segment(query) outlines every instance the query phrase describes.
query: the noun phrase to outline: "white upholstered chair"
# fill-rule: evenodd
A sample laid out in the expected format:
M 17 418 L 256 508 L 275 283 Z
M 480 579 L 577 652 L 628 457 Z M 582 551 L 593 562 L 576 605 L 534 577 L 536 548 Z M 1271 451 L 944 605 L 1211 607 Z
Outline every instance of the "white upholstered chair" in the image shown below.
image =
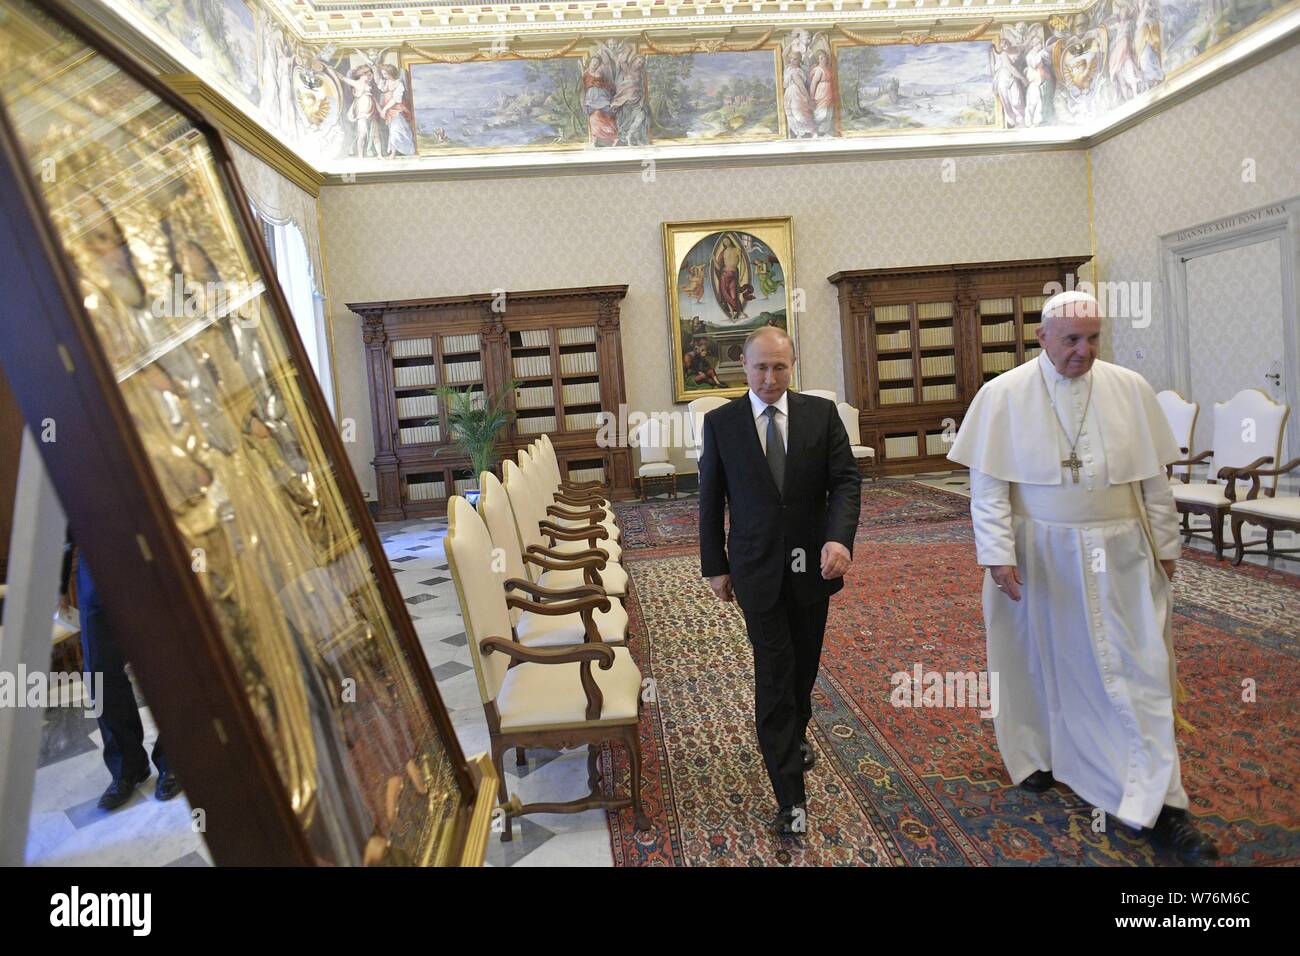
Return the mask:
M 512 817 L 534 812 L 569 813 L 595 808 L 615 810 L 633 807 L 637 829 L 649 828 L 640 797 L 642 759 L 640 745 L 641 674 L 626 647 L 612 647 L 596 640 L 562 647 L 528 647 L 512 640 L 511 609 L 522 600 L 508 598 L 499 576 L 491 572 L 494 545 L 485 524 L 465 499 L 454 495 L 448 502 L 448 531 L 445 541 L 446 554 L 459 599 L 468 644 L 489 731 L 491 755 L 499 778 L 498 798 L 507 815 L 503 841 L 512 839 Z M 586 746 L 588 750 L 588 794 L 567 802 L 526 804 L 508 794 L 502 759 L 510 748 L 531 747 L 570 749 Z M 632 790 L 628 797 L 603 798 L 598 787 L 597 762 L 602 745 L 607 741 L 620 742 L 628 749 Z M 570 603 L 589 611 L 608 600 L 591 595 Z
M 551 492 L 553 497 L 557 502 L 582 509 L 596 507 L 604 508 L 612 517 L 613 511 L 607 498 L 605 486 L 599 483 L 589 483 L 577 488 L 571 487 L 563 476 L 558 458 L 548 436 L 544 435 L 526 448 L 531 459 L 540 466 L 552 485 Z
M 610 539 L 606 527 L 591 524 L 583 528 L 565 528 L 553 523 L 547 516 L 531 469 L 525 469 L 508 459 L 503 462 L 503 485 L 510 499 L 523 552 L 566 560 L 594 551 L 607 562 L 604 568 L 585 567 L 581 572 L 548 570 L 537 582 L 546 587 L 568 587 L 585 583 L 600 585 L 612 597 L 623 597 L 627 592 L 628 575 L 618 562 L 619 551 L 617 543 Z
M 1193 445 L 1195 428 L 1199 413 L 1199 403 L 1186 401 L 1175 390 L 1164 390 L 1157 394 L 1157 399 L 1174 435 L 1184 459 L 1194 457 Z M 1171 476 L 1178 479 L 1183 483 L 1187 483 L 1192 475 L 1190 466 L 1180 466 L 1171 471 Z
M 612 540 L 618 540 L 622 535 L 612 508 L 602 497 L 574 498 L 565 493 L 560 482 L 558 466 L 547 458 L 536 445 L 517 451 L 517 459 L 520 466 L 529 472 L 541 493 L 546 514 L 563 527 L 574 527 L 589 524 L 600 524 L 606 527 Z
M 875 461 L 875 453 L 873 448 L 862 444 L 860 430 L 859 410 L 846 402 L 839 402 L 837 408 L 840 418 L 848 435 L 853 455 L 858 464 L 860 473 L 864 468 L 870 473 Z
M 1211 465 L 1207 482 L 1172 483 L 1171 488 L 1178 510 L 1183 516 L 1183 533 L 1187 537 L 1204 535 L 1204 530 L 1190 528 L 1191 514 L 1205 515 L 1210 521 L 1209 532 L 1217 557 L 1222 559 L 1224 546 L 1223 527 L 1226 516 L 1238 501 L 1255 500 L 1262 486 L 1271 497 L 1276 489 L 1277 473 L 1265 474 L 1259 469 L 1279 461 L 1289 406 L 1274 402 L 1263 390 L 1243 389 L 1226 402 L 1214 404 L 1213 448 L 1174 463 L 1169 467 L 1190 466 L 1209 459 Z M 1252 480 L 1252 487 L 1243 500 L 1238 498 L 1236 484 L 1244 480 Z
M 544 434 L 530 446 L 541 463 L 552 473 L 556 483 L 557 492 L 564 497 L 578 501 L 598 498 L 607 506 L 605 485 L 598 481 L 574 482 L 564 478 L 554 446 L 549 436 Z
M 512 503 L 502 483 L 489 471 L 481 474 L 477 511 L 491 537 L 497 559 L 493 568 L 508 595 L 515 592 L 543 605 L 589 596 L 608 597 L 603 587 L 587 582 L 582 575 L 588 566 L 602 571 L 608 564 L 600 552 L 579 552 L 585 556 L 548 556 L 537 553 L 524 554 Z M 585 614 L 556 614 L 549 611 L 529 610 L 516 606 L 510 611 L 514 638 L 526 646 L 558 646 L 584 642 L 592 633 Z M 611 598 L 609 609 L 592 611 L 590 622 L 604 643 L 623 644 L 628 636 L 628 616 L 621 602 Z M 544 586 L 541 581 L 547 571 L 576 571 L 574 584 L 556 588 L 554 576 Z
M 671 497 L 676 498 L 676 466 L 671 462 L 664 434 L 665 428 L 663 422 L 653 417 L 633 428 L 628 438 L 629 445 L 639 449 L 641 463 L 637 473 L 641 501 L 647 500 L 647 486 L 668 483 Z
M 832 391 L 819 389 L 800 390 L 800 394 L 819 397 L 830 401 L 833 403 L 838 403 L 837 395 Z
M 702 445 L 703 423 L 704 417 L 707 413 L 728 403 L 729 400 L 716 396 L 708 396 L 693 400 L 688 403 L 688 456 L 698 458 Z

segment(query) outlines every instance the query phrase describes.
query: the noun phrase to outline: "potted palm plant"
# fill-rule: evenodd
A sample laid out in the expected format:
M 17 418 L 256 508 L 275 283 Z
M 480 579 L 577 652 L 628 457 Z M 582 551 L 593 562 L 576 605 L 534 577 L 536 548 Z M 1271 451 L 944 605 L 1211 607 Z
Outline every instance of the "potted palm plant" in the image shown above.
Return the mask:
M 515 413 L 509 407 L 508 397 L 520 384 L 512 380 L 505 384 L 502 390 L 489 398 L 486 392 L 475 392 L 468 388 L 462 390 L 447 385 L 439 386 L 436 391 L 447 413 L 451 444 L 438 449 L 434 457 L 451 447 L 470 458 L 476 486 L 482 472 L 491 469 L 494 462 L 496 441 L 500 432 L 513 418 Z M 475 489 L 464 494 L 471 504 L 476 504 L 479 491 Z M 430 419 L 426 424 L 438 424 L 437 419 Z

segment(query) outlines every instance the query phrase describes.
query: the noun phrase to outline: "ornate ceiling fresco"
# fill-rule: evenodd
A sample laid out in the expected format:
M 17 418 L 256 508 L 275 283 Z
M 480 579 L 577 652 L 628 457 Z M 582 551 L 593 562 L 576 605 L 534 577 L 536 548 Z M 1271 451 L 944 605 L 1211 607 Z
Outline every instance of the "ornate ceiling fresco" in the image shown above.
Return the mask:
M 100 0 L 153 45 L 159 46 L 319 170 L 346 176 L 372 173 L 544 167 L 678 157 L 766 158 L 885 149 L 1070 143 L 1095 134 L 1252 49 L 1300 30 L 1300 0 L 1087 0 L 1071 3 L 989 3 L 972 0 L 834 0 L 686 3 L 673 0 L 608 0 L 567 3 L 519 1 L 508 5 L 349 3 L 342 0 Z

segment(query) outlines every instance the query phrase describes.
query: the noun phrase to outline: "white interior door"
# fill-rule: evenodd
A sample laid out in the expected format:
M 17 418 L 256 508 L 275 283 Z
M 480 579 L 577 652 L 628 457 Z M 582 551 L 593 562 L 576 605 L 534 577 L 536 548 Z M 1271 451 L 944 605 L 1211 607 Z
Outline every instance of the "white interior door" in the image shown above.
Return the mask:
M 1193 447 L 1198 451 L 1213 447 L 1213 406 L 1246 388 L 1261 388 L 1277 402 L 1287 403 L 1288 382 L 1297 374 L 1296 357 L 1287 355 L 1281 243 L 1275 238 L 1215 251 L 1186 260 L 1188 355 L 1190 367 L 1190 399 L 1201 403 Z M 1300 455 L 1299 424 L 1288 424 L 1287 458 Z

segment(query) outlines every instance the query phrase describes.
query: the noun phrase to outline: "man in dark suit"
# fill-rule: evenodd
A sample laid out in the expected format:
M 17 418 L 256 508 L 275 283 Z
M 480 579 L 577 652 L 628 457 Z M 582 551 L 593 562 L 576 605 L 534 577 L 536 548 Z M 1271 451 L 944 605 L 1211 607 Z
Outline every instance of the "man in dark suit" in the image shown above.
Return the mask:
M 754 654 L 757 735 L 779 807 L 774 826 L 782 835 L 806 831 L 804 774 L 815 758 L 805 738 L 831 594 L 840 590 L 851 560 L 860 507 L 860 477 L 834 402 L 788 391 L 795 358 L 792 340 L 780 328 L 764 327 L 749 335 L 744 347 L 744 365 L 749 392 L 704 416 L 699 474 L 701 571 L 719 600 L 739 602 Z M 730 530 L 724 549 L 724 509 L 730 509 Z

